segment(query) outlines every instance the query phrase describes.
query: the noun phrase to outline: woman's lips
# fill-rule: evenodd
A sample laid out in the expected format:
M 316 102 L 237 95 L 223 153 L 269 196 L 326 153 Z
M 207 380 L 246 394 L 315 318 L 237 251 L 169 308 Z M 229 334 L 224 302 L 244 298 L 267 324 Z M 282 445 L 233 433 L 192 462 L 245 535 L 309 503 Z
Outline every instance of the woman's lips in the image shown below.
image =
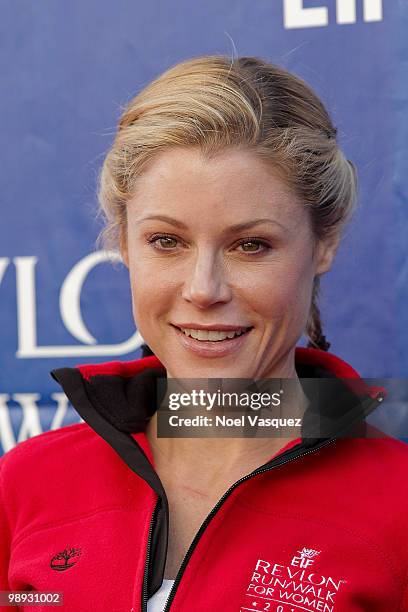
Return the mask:
M 238 336 L 231 339 L 227 339 L 218 341 L 203 341 L 195 339 L 187 335 L 177 327 L 173 326 L 177 335 L 178 336 L 183 347 L 193 352 L 198 355 L 205 357 L 221 357 L 229 355 L 240 349 L 253 329 L 252 328 Z

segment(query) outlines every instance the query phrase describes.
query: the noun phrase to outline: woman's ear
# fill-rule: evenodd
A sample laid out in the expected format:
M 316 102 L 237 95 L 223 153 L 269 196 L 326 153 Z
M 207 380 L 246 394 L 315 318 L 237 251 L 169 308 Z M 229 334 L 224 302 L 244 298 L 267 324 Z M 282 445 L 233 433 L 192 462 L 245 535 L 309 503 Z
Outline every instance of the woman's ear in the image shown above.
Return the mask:
M 119 240 L 119 244 L 120 252 L 122 259 L 127 268 L 129 266 L 128 254 L 127 239 L 126 234 L 124 230 L 122 230 L 120 234 Z
M 340 241 L 340 236 L 337 235 L 331 238 L 319 241 L 316 252 L 316 274 L 320 275 L 330 270 L 338 248 Z

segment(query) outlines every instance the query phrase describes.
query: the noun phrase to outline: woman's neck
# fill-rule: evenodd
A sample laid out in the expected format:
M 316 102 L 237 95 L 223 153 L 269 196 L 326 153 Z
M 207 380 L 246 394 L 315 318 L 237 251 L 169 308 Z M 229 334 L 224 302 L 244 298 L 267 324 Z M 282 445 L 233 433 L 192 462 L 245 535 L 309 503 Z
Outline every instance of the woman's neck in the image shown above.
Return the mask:
M 300 426 L 284 427 L 280 426 L 278 430 L 274 427 L 257 427 L 254 437 L 243 437 L 249 434 L 247 425 L 236 433 L 242 437 L 211 437 L 216 433 L 207 428 L 206 437 L 185 438 L 179 437 L 157 437 L 157 411 L 149 421 L 145 432 L 151 448 L 156 469 L 160 476 L 160 469 L 179 474 L 180 478 L 189 480 L 199 477 L 202 485 L 211 486 L 224 478 L 226 473 L 239 473 L 246 474 L 267 462 L 291 441 L 300 437 Z M 283 381 L 284 399 L 279 411 L 256 410 L 246 409 L 246 416 L 262 418 L 284 418 L 301 419 L 308 401 L 297 378 Z M 213 423 L 217 414 L 217 409 L 210 411 Z

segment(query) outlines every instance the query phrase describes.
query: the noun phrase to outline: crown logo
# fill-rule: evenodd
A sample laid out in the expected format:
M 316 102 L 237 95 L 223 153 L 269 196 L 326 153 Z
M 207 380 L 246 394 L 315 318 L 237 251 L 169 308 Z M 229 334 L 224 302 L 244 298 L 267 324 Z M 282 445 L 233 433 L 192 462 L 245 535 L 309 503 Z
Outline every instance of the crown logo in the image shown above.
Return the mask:
M 292 558 L 291 565 L 300 567 L 304 568 L 309 566 L 313 564 L 315 558 L 322 552 L 311 548 L 303 547 L 302 549 L 297 551 L 299 555 L 296 555 Z
M 318 555 L 319 555 L 321 551 L 318 551 L 313 549 L 305 548 L 305 547 L 300 551 L 298 551 L 301 557 L 303 558 L 312 559 Z

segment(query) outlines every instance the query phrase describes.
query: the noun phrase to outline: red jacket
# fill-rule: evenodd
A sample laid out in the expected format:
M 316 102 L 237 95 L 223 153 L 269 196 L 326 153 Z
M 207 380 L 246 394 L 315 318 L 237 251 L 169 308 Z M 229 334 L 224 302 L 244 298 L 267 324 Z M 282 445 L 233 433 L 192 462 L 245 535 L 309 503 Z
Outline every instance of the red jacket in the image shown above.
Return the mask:
M 166 606 L 172 612 L 299 612 L 303 611 L 344 612 L 387 612 L 408 611 L 407 571 L 408 563 L 407 497 L 408 445 L 393 438 L 334 437 L 295 440 L 251 474 L 238 481 L 224 494 L 200 528 L 182 564 Z M 52 373 L 86 422 L 50 431 L 19 444 L 0 460 L 0 590 L 63 591 L 65 611 L 80 612 L 90 611 L 125 612 L 146 610 L 146 600 L 161 586 L 167 549 L 168 501 L 156 472 L 144 428 L 155 401 L 155 377 L 166 373 L 156 356 L 133 361 L 60 369 Z M 331 376 L 358 379 L 355 371 L 339 358 L 318 349 L 296 349 L 296 366 L 299 376 Z M 380 403 L 379 394 L 370 392 L 366 399 L 366 414 Z M 50 610 L 40 605 L 35 607 L 21 606 L 20 610 Z

